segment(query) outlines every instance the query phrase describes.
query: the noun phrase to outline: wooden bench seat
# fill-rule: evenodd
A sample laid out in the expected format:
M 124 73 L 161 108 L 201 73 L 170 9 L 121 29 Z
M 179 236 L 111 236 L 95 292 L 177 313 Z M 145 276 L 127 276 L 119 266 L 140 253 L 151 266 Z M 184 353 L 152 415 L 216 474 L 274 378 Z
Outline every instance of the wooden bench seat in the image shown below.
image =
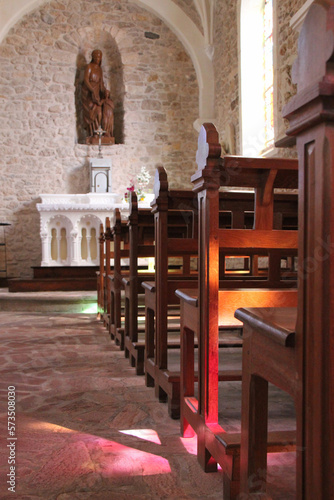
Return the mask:
M 268 405 L 268 383 L 272 383 L 291 395 L 295 400 L 300 391 L 296 371 L 295 331 L 297 316 L 297 308 L 264 308 L 241 308 L 235 311 L 235 315 L 244 325 L 243 379 L 242 384 L 242 422 L 241 459 L 242 463 L 241 472 L 241 491 L 249 493 L 266 490 L 266 475 L 268 431 L 267 413 Z M 283 432 L 281 438 L 282 447 L 284 448 L 285 433 Z
M 299 285 L 298 308 L 289 310 L 254 308 L 236 311 L 236 316 L 244 322 L 245 346 L 243 358 L 242 417 L 241 440 L 241 488 L 240 497 L 251 498 L 262 497 L 271 498 L 266 489 L 267 422 L 266 411 L 268 381 L 273 383 L 292 395 L 296 408 L 296 500 L 331 499 L 334 494 L 334 443 L 333 422 L 334 394 L 332 386 L 334 361 L 333 314 L 333 253 L 329 244 L 333 239 L 333 169 L 333 102 L 334 88 L 332 78 L 333 32 L 334 1 L 316 2 L 311 5 L 300 33 L 298 48 L 298 57 L 292 69 L 293 80 L 297 85 L 297 93 L 283 110 L 283 117 L 289 120 L 288 135 L 296 136 L 299 161 L 299 240 L 298 271 Z M 263 476 L 259 478 L 259 468 L 263 469 Z
M 97 320 L 101 320 L 104 309 L 104 264 L 105 260 L 104 249 L 104 244 L 105 240 L 103 223 L 100 224 L 99 245 L 99 269 L 96 273 L 97 281 Z
M 121 214 L 119 209 L 115 209 L 115 221 L 112 228 L 113 248 L 114 261 L 113 264 L 113 270 L 108 273 L 106 278 L 108 282 L 108 290 L 107 303 L 110 316 L 109 323 L 109 332 L 111 339 L 115 339 L 117 328 L 121 327 L 122 307 L 121 293 L 122 289 L 121 275 L 125 272 L 129 272 L 126 266 L 124 267 L 124 259 L 128 259 L 129 255 L 129 239 L 127 225 L 127 221 L 121 219 Z
M 136 205 L 136 215 L 132 216 L 132 203 L 130 198 L 130 214 L 128 219 L 121 221 L 120 214 L 118 211 L 117 223 L 113 229 L 114 239 L 114 272 L 108 277 L 110 284 L 110 292 L 109 299 L 111 303 L 112 315 L 113 319 L 111 322 L 109 331 L 112 339 L 124 350 L 124 328 L 122 328 L 122 322 L 127 314 L 126 307 L 126 294 L 123 279 L 127 280 L 140 270 L 147 271 L 148 262 L 146 258 L 141 261 L 136 261 L 135 272 L 131 255 L 131 245 L 136 237 L 137 245 L 150 247 L 152 252 L 154 237 L 153 219 L 149 209 L 138 209 L 137 203 L 137 199 L 133 200 Z M 127 261 L 127 266 L 121 264 Z M 137 300 L 133 307 L 137 305 Z M 138 221 L 138 213 L 140 214 Z
M 156 227 L 156 261 L 154 283 L 142 283 L 145 290 L 146 322 L 145 355 L 145 376 L 146 386 L 155 387 L 156 396 L 161 400 L 166 400 L 166 394 L 159 383 L 160 371 L 164 386 L 174 385 L 173 376 L 163 374 L 168 367 L 168 349 L 170 345 L 168 338 L 170 334 L 168 322 L 168 307 L 179 307 L 179 302 L 175 295 L 175 291 L 180 285 L 197 288 L 198 279 L 197 270 L 197 198 L 192 191 L 177 191 L 169 190 L 166 171 L 160 166 L 156 171 L 154 187 L 155 200 L 152 204 Z M 168 218 L 176 209 L 182 218 L 189 221 L 190 230 L 186 238 L 175 238 L 168 230 Z M 170 259 L 179 259 L 182 263 L 182 267 L 178 273 L 170 272 L 168 265 Z M 191 258 L 195 259 L 196 263 L 195 270 L 191 269 Z M 173 407 L 172 403 L 169 408 Z
M 180 208 L 176 196 L 168 192 L 167 175 L 162 167 L 156 171 L 155 187 L 156 199 L 152 204 L 161 245 L 156 245 L 156 283 L 142 283 L 145 290 L 146 317 L 145 378 L 147 386 L 155 387 L 156 396 L 162 401 L 166 401 L 166 394 L 171 394 L 172 400 L 169 405 L 170 414 L 174 418 L 179 418 L 179 389 L 176 382 L 172 382 L 176 392 L 174 397 L 172 388 L 168 387 L 168 381 L 171 375 L 168 365 L 168 345 L 167 308 L 168 304 L 179 303 L 179 295 L 175 295 L 175 291 L 184 287 L 198 289 L 197 274 L 186 274 L 174 276 L 167 271 L 168 258 L 172 256 L 198 256 L 198 238 L 180 239 L 167 237 L 164 218 L 171 207 Z M 227 227 L 244 227 L 245 223 L 249 224 L 249 216 L 254 223 L 254 193 L 244 192 L 221 192 L 219 196 L 218 224 L 222 231 Z M 254 276 L 258 280 L 263 280 L 263 284 L 257 286 L 274 286 L 276 280 L 279 286 L 294 286 L 293 282 L 285 277 L 285 283 L 281 284 L 281 275 L 272 274 L 277 267 L 277 261 L 274 265 L 274 256 L 270 257 L 271 267 L 262 277 L 258 272 L 254 273 L 253 260 L 259 252 L 266 255 L 267 249 L 255 248 L 247 249 L 249 257 L 252 261 L 252 269 L 242 271 L 242 276 L 232 269 L 230 275 L 226 279 L 225 288 L 240 286 L 240 282 L 234 281 L 241 279 L 244 287 L 254 287 Z M 296 196 L 280 195 L 277 207 L 283 213 L 273 215 L 279 230 L 284 218 L 282 214 L 288 214 L 291 218 L 296 216 L 297 204 Z M 240 255 L 240 249 L 235 247 L 238 243 L 235 236 L 234 243 L 226 247 L 226 252 L 220 256 Z M 287 256 L 295 256 L 297 251 L 289 249 L 287 244 L 286 252 Z M 197 207 L 192 194 L 192 207 Z M 169 378 L 165 376 L 164 371 L 169 371 Z M 270 274 L 268 285 L 267 279 Z
M 197 308 L 193 296 L 187 300 L 184 293 L 182 300 L 181 375 L 181 431 L 184 436 L 197 434 L 197 458 L 204 470 L 213 472 L 220 463 L 224 474 L 224 499 L 236 499 L 239 491 L 239 459 L 228 455 L 231 449 L 218 438 L 223 431 L 218 418 L 220 369 L 219 365 L 218 330 L 221 324 L 235 324 L 234 313 L 237 307 L 297 305 L 296 273 L 290 273 L 289 278 L 285 277 L 281 264 L 282 258 L 293 258 L 297 255 L 298 239 L 296 230 L 274 230 L 274 188 L 296 188 L 298 180 L 298 163 L 292 160 L 219 157 L 218 135 L 213 125 L 205 124 L 201 129 L 197 156 L 198 170 L 192 179 L 199 198 L 199 232 L 201 236 L 199 250 L 200 260 L 199 265 L 200 281 Z M 218 189 L 223 181 L 239 187 L 254 186 L 254 229 L 219 229 L 218 216 Z M 226 255 L 262 255 L 264 249 L 268 256 L 268 270 L 262 275 L 254 273 L 251 279 L 235 276 L 224 281 L 224 289 L 220 289 L 219 252 L 223 249 Z M 199 339 L 198 399 L 194 397 L 194 352 L 193 341 L 197 330 Z M 226 435 L 225 443 L 229 443 Z
M 110 306 L 110 287 L 109 276 L 114 265 L 115 254 L 114 253 L 114 227 L 111 227 L 110 218 L 107 216 L 105 223 L 105 230 L 102 223 L 100 226 L 99 248 L 100 252 L 99 269 L 97 273 L 98 306 L 98 317 L 103 320 L 104 324 L 109 330 L 110 326 L 110 317 L 112 313 Z M 115 211 L 114 218 L 114 224 L 117 224 L 117 211 Z
M 127 225 L 129 234 L 129 272 L 120 275 L 120 282 L 124 292 L 124 326 L 120 326 L 116 329 L 115 338 L 121 349 L 125 351 L 125 356 L 130 358 L 131 342 L 137 342 L 138 338 L 138 316 L 143 314 L 144 309 L 141 307 L 139 296 L 142 292 L 141 285 L 142 280 L 147 279 L 154 274 L 148 270 L 148 259 L 154 259 L 154 220 L 150 209 L 139 209 L 138 204 L 137 195 L 134 191 L 130 193 L 130 204 L 128 221 Z M 138 374 L 141 374 L 143 370 L 143 362 L 139 358 Z M 139 264 L 140 260 L 146 262 L 146 266 L 139 271 Z M 138 350 L 134 350 L 134 354 L 137 359 Z
M 99 240 L 102 242 L 103 249 L 100 255 L 100 270 L 99 274 L 100 278 L 100 308 L 101 312 L 100 316 L 103 321 L 104 325 L 107 325 L 108 319 L 107 293 L 108 285 L 106 277 L 110 270 L 110 264 L 111 252 L 110 245 L 111 237 L 110 218 L 106 216 L 105 225 L 105 229 Z
M 125 305 L 124 328 L 117 329 L 116 336 L 122 346 L 124 345 L 125 356 L 129 358 L 131 365 L 135 367 L 137 375 L 144 374 L 144 358 L 145 342 L 138 339 L 138 316 L 145 313 L 138 306 L 138 298 L 144 291 L 141 284 L 146 281 L 150 281 L 155 277 L 155 273 L 144 271 L 140 272 L 138 268 L 138 259 L 143 258 L 151 258 L 156 260 L 156 245 L 157 235 L 156 224 L 153 213 L 149 209 L 145 212 L 138 210 L 136 193 L 132 192 L 130 196 L 129 234 L 130 242 L 130 274 L 122 279 L 125 295 Z M 185 211 L 180 212 L 176 207 L 168 216 L 167 225 L 168 232 L 173 236 L 177 236 L 181 239 L 186 237 L 190 230 L 189 228 L 193 222 L 184 217 Z M 139 226 L 144 227 L 149 223 L 153 229 L 151 241 L 147 239 L 142 242 L 139 238 Z M 171 274 L 177 274 L 179 266 L 175 263 L 168 267 Z M 185 204 L 188 195 L 182 195 L 182 203 Z M 175 196 L 173 202 L 175 207 Z
M 277 431 L 269 432 L 268 434 L 267 453 L 282 452 L 295 451 L 296 447 L 296 430 L 287 430 L 285 431 Z M 227 433 L 225 432 L 221 433 L 217 432 L 219 433 L 214 433 L 214 437 L 223 445 L 226 450 L 226 454 L 229 455 L 233 454 L 238 456 L 240 453 L 241 433 Z
M 192 237 L 197 229 L 197 222 L 194 214 L 197 212 L 196 197 L 192 191 L 174 190 L 169 190 L 166 171 L 161 167 L 157 167 L 154 186 L 155 199 L 152 203 L 152 212 L 155 223 L 155 275 L 142 280 L 142 290 L 145 294 L 146 339 L 144 344 L 141 348 L 145 356 L 145 369 L 146 381 L 150 374 L 146 362 L 147 357 L 155 359 L 160 351 L 159 344 L 156 340 L 156 331 L 164 331 L 163 337 L 168 345 L 167 332 L 170 325 L 168 318 L 171 308 L 177 311 L 178 305 L 174 292 L 180 279 L 185 283 L 193 283 L 196 287 L 197 279 L 197 262 L 194 270 L 192 270 L 191 258 L 194 252 L 197 257 L 197 241 Z M 136 343 L 136 350 L 140 346 Z M 131 341 L 138 342 L 136 338 Z

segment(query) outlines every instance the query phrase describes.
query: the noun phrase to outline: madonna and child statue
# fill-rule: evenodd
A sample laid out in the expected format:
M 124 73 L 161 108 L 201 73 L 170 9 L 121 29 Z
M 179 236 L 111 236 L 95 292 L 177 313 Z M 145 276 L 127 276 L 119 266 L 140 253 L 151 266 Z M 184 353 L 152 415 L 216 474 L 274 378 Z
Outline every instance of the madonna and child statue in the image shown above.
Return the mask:
M 85 67 L 84 77 L 81 94 L 82 98 L 82 105 L 84 126 L 87 132 L 86 144 L 115 144 L 114 133 L 114 104 L 110 96 L 110 92 L 105 87 L 103 79 L 103 74 L 101 66 L 102 60 L 102 52 L 99 50 L 93 50 L 91 62 Z

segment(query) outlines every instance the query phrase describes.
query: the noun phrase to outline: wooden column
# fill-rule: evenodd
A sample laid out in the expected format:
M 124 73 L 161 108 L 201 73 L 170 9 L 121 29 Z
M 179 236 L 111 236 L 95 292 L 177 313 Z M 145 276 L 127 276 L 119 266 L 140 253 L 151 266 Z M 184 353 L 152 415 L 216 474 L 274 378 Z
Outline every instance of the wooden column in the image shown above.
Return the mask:
M 130 252 L 129 257 L 129 284 L 130 288 L 129 297 L 129 302 L 131 303 L 131 307 L 129 307 L 129 336 L 134 343 L 138 340 L 138 316 L 137 318 L 138 310 L 138 242 L 139 244 L 138 235 L 138 208 L 137 195 L 135 191 L 130 192 L 130 211 L 128 219 Z
M 167 229 L 168 219 L 168 183 L 166 171 L 162 168 L 158 167 L 156 170 L 154 185 L 155 202 L 152 205 L 152 211 L 154 215 L 155 233 L 155 261 L 156 273 L 155 282 L 156 280 L 156 316 L 155 339 L 155 363 L 159 369 L 167 369 L 167 355 L 168 327 L 167 316 L 165 312 L 168 307 L 167 287 L 168 273 Z M 160 388 L 156 386 L 156 392 Z
M 297 496 L 299 500 L 334 499 L 334 296 L 334 255 L 333 251 L 334 229 L 334 85 L 333 70 L 334 48 L 334 0 L 324 0 L 311 6 L 299 37 L 298 56 L 293 68 L 293 78 L 298 88 L 297 94 L 284 109 L 283 114 L 290 122 L 288 134 L 296 136 L 299 159 L 299 250 L 298 263 L 299 293 L 297 331 L 297 347 L 298 376 L 301 386 L 300 397 L 297 404 Z
M 98 317 L 100 320 L 100 315 L 103 310 L 104 283 L 103 279 L 104 271 L 104 240 L 105 242 L 104 229 L 102 222 L 100 225 L 99 248 L 99 266 L 98 283 L 97 287 L 98 291 Z
M 111 254 L 111 245 L 112 235 L 110 225 L 110 218 L 108 217 L 106 218 L 105 241 L 106 250 L 105 253 L 106 260 L 105 271 L 105 281 L 104 285 L 105 289 L 105 300 L 104 307 L 106 314 L 110 316 L 110 302 L 109 298 L 110 290 L 110 282 L 108 278 L 110 274 L 111 270 L 110 262 Z
M 194 191 L 198 193 L 198 219 L 199 229 L 198 233 L 199 249 L 199 348 L 199 406 L 198 410 L 203 419 L 203 431 L 198 433 L 198 449 L 205 447 L 205 425 L 218 423 L 218 300 L 219 278 L 219 240 L 218 236 L 219 220 L 219 197 L 220 175 L 219 166 L 221 149 L 218 134 L 213 124 L 204 124 L 199 134 L 197 156 L 198 171 L 191 178 L 194 185 Z M 198 457 L 204 457 L 204 463 L 200 464 L 207 471 L 216 470 L 216 463 L 208 453 L 198 452 Z
M 121 286 L 122 288 L 121 279 L 121 255 L 120 257 L 121 249 L 121 216 L 120 211 L 117 207 L 115 210 L 115 221 L 114 225 L 112 229 L 112 233 L 114 242 L 114 273 L 113 271 L 114 281 L 113 287 L 114 289 L 113 293 L 113 297 L 114 298 L 110 297 L 111 301 L 111 318 L 109 332 L 112 338 L 114 338 L 116 333 L 117 329 L 121 327 Z

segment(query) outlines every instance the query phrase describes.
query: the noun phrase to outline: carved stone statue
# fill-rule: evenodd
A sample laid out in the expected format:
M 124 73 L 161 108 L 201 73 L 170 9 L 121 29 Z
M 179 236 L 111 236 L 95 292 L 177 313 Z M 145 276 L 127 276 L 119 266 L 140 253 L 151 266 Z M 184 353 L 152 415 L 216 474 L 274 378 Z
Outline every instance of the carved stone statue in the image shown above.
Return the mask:
M 114 120 L 114 104 L 110 96 L 110 92 L 105 88 L 103 80 L 103 74 L 101 66 L 102 58 L 102 52 L 96 49 L 92 53 L 92 59 L 85 69 L 84 78 L 82 86 L 82 101 L 84 125 L 88 133 L 88 137 L 86 139 L 86 143 L 91 144 L 99 144 L 99 138 L 96 132 L 101 125 L 104 132 L 102 139 L 102 144 L 114 144 L 115 140 L 113 136 Z

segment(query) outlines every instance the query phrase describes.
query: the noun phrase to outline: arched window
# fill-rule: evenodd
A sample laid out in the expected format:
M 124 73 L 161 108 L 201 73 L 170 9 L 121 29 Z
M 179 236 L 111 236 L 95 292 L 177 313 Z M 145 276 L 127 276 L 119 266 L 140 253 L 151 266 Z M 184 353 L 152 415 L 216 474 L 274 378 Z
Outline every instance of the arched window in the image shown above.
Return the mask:
M 241 121 L 242 153 L 246 156 L 257 156 L 272 148 L 274 143 L 273 102 L 273 0 L 241 0 L 240 21 L 240 31 L 241 107 Z

